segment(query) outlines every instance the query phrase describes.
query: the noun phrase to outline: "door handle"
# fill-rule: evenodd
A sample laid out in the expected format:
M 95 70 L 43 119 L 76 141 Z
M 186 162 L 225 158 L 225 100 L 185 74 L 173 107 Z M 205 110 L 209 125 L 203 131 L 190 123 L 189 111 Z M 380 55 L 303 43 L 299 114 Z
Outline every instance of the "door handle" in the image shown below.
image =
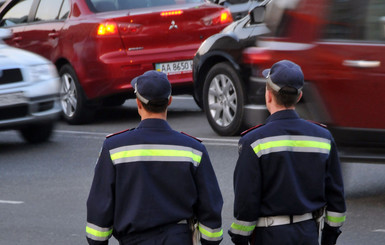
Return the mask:
M 12 39 L 13 42 L 17 43 L 21 41 L 22 39 L 22 37 L 20 36 L 14 36 Z
M 58 38 L 59 34 L 56 32 L 52 32 L 48 34 L 49 37 L 54 39 L 57 38 Z
M 373 68 L 378 67 L 382 64 L 381 63 L 380 61 L 376 61 L 358 60 L 344 60 L 343 63 L 344 66 L 352 67 L 363 68 Z

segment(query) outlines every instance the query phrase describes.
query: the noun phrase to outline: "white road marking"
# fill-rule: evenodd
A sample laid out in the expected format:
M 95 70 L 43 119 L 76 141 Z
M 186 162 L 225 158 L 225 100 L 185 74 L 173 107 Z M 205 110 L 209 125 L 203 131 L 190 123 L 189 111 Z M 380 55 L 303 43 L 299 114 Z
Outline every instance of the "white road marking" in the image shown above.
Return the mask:
M 206 138 L 196 137 L 204 142 L 202 143 L 204 144 L 211 145 L 230 146 L 237 146 L 239 139 L 217 138 Z M 72 134 L 90 136 L 99 136 L 104 137 L 110 134 L 111 133 L 91 132 L 78 131 L 64 130 L 55 130 L 55 132 L 65 134 Z
M 14 201 L 4 200 L 0 200 L 0 204 L 22 204 L 25 202 L 21 201 Z
M 373 230 L 373 232 L 378 232 L 385 233 L 385 229 L 376 229 L 378 230 Z

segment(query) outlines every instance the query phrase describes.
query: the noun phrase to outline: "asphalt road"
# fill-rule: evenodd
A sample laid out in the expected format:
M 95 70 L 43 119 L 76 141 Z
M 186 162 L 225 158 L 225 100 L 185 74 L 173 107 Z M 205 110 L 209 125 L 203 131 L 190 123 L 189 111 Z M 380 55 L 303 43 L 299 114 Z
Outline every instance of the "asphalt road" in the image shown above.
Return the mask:
M 0 245 L 44 245 L 48 244 L 67 245 L 85 244 L 86 201 L 93 175 L 93 169 L 105 135 L 137 126 L 139 120 L 134 103 L 130 101 L 120 108 L 107 108 L 99 111 L 93 123 L 89 125 L 70 126 L 62 122 L 59 123 L 50 142 L 38 145 L 25 144 L 15 131 L 0 131 Z M 351 245 L 372 245 L 385 244 L 385 165 L 375 164 L 343 163 L 348 208 L 347 220 L 338 244 Z M 222 244 L 231 245 L 227 232 L 232 220 L 232 176 L 237 156 L 237 142 L 240 137 L 219 137 L 210 128 L 204 115 L 191 98 L 182 96 L 175 99 L 168 115 L 169 121 L 174 129 L 186 132 L 202 139 L 208 150 L 215 169 L 225 202 L 223 212 L 225 237 Z M 112 238 L 110 244 L 118 245 Z

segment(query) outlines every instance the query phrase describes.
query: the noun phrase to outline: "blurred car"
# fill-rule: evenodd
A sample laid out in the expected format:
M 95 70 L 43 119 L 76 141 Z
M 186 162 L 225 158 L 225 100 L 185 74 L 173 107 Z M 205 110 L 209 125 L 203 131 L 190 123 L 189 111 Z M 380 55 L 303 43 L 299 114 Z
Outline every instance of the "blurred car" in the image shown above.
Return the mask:
M 242 19 L 231 24 L 220 33 L 214 35 L 205 40 L 199 48 L 193 60 L 194 98 L 199 106 L 204 109 L 209 123 L 216 132 L 221 135 L 237 135 L 243 128 L 244 118 L 255 116 L 249 114 L 252 110 L 253 105 L 257 104 L 264 103 L 264 99 L 254 95 L 253 87 L 249 87 L 249 79 L 251 75 L 251 65 L 243 63 L 243 51 L 248 47 L 255 46 L 256 40 L 258 36 L 269 33 L 270 31 L 263 22 L 263 12 L 258 12 L 258 7 Z M 265 117 L 267 112 L 263 111 L 259 117 Z M 259 4 L 263 6 L 270 1 L 264 1 Z
M 251 80 L 260 84 L 265 81 L 261 74 L 261 70 L 282 59 L 287 59 L 297 63 L 302 67 L 306 81 L 304 95 L 301 105 L 300 111 L 304 117 L 326 124 L 340 146 L 353 147 L 363 146 L 378 147 L 385 147 L 385 109 L 383 105 L 384 99 L 382 93 L 385 89 L 385 58 L 383 54 L 385 50 L 385 1 L 353 0 L 348 1 L 322 0 L 303 0 L 287 1 L 279 4 L 273 2 L 266 6 L 266 24 L 272 32 L 268 35 L 262 36 L 258 39 L 256 48 L 251 48 L 244 53 L 244 62 L 250 64 L 253 68 Z
M 240 89 L 236 90 L 244 93 L 240 100 L 235 101 L 232 107 L 242 111 L 238 114 L 243 122 L 249 125 L 263 123 L 265 119 L 262 115 L 267 111 L 264 105 L 264 95 L 266 78 L 262 77 L 261 71 L 282 59 L 287 59 L 297 63 L 302 67 L 305 77 L 304 96 L 297 108 L 300 114 L 307 119 L 320 122 L 328 126 L 340 146 L 351 147 L 369 146 L 374 147 L 385 147 L 385 109 L 383 105 L 384 99 L 382 93 L 385 89 L 385 57 L 383 53 L 385 49 L 385 1 L 367 1 L 353 0 L 349 1 L 319 0 L 285 0 L 277 1 L 273 0 L 264 6 L 258 7 L 254 11 L 263 12 L 264 22 L 271 32 L 257 37 L 256 46 L 243 49 L 242 60 L 232 66 L 250 66 L 250 78 L 240 83 Z M 256 116 L 246 118 L 244 112 L 249 105 L 253 110 Z M 228 135 L 237 131 L 218 131 L 217 132 Z M 210 99 L 206 103 L 210 104 L 209 108 L 215 108 Z M 236 124 L 241 128 L 242 124 Z
M 50 61 L 40 56 L 24 50 L 8 46 L 2 41 L 0 41 L 0 130 L 5 130 L 14 129 L 19 130 L 23 138 L 30 143 L 38 143 L 43 142 L 49 139 L 52 133 L 55 124 L 60 115 L 61 109 L 59 102 L 60 80 L 55 67 Z M 12 34 L 10 30 L 0 29 L 0 39 L 9 38 Z
M 167 73 L 173 88 L 173 94 L 192 92 L 192 76 L 191 69 L 193 56 L 203 40 L 220 31 L 233 21 L 227 8 L 202 0 L 149 0 L 145 1 L 131 0 L 9 0 L 0 9 L 0 27 L 11 29 L 15 35 L 7 42 L 11 45 L 37 53 L 51 60 L 56 66 L 62 81 L 61 102 L 64 117 L 69 123 L 76 124 L 89 121 L 97 107 L 104 104 L 113 105 L 122 105 L 126 99 L 134 96 L 130 81 L 135 77 L 142 74 L 146 71 L 154 69 Z

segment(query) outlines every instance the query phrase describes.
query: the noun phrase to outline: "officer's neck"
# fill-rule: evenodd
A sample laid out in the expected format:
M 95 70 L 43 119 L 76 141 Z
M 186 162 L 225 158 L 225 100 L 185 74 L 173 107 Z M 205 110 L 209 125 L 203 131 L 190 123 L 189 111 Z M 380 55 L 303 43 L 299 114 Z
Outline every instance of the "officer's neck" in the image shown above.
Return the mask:
M 137 99 L 138 113 L 140 115 L 141 119 L 141 120 L 150 119 L 161 119 L 166 120 L 167 118 L 167 110 L 166 110 L 163 112 L 157 113 L 148 111 L 145 109 L 140 101 L 140 100 Z M 171 99 L 170 98 L 169 104 L 171 103 Z
M 159 119 L 166 120 L 167 118 L 167 111 L 159 113 L 157 113 L 146 111 L 142 106 L 142 108 L 138 110 L 140 117 L 141 115 L 141 120 L 150 119 Z
M 271 115 L 277 112 L 285 110 L 295 110 L 295 106 L 288 107 L 280 106 L 276 104 L 271 104 L 271 105 L 267 107 Z

